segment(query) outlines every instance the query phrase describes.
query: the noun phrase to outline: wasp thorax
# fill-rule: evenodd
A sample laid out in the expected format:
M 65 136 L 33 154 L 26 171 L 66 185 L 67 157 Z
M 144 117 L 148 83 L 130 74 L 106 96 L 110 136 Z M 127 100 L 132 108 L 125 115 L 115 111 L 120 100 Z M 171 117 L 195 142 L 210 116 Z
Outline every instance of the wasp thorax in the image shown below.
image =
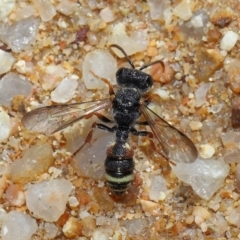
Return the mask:
M 143 92 L 145 92 L 149 90 L 152 86 L 153 85 L 153 81 L 152 77 L 148 74 L 143 72 L 140 70 L 133 69 L 127 68 L 120 68 L 116 73 L 116 77 L 118 85 L 124 87 L 133 87 L 138 89 Z

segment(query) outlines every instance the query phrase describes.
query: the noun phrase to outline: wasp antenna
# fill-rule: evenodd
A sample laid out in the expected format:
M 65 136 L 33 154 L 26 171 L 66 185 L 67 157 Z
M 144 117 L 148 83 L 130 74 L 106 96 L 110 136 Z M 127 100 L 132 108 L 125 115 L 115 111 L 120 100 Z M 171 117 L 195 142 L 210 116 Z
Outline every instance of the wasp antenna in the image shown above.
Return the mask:
M 123 49 L 123 47 L 122 49 L 119 45 L 115 44 L 111 44 L 109 47 L 111 48 L 114 47 L 120 50 L 126 58 L 133 69 L 135 69 L 135 67 L 133 63 L 130 59 L 129 57 Z
M 152 62 L 141 67 L 139 70 L 142 70 L 150 66 L 160 63 L 161 64 L 163 68 L 163 73 L 165 70 L 165 66 L 163 61 L 159 60 Z

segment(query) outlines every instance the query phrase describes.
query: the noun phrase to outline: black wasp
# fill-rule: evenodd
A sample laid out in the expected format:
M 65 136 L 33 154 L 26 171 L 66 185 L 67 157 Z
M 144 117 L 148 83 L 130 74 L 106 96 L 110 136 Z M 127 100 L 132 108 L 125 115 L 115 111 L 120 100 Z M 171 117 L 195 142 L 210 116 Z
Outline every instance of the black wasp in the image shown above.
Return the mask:
M 129 134 L 140 136 L 147 136 L 152 134 L 146 131 L 137 131 L 134 126 L 141 123 L 137 121 L 142 114 L 151 128 L 153 134 L 157 140 L 159 151 L 165 158 L 175 162 L 185 162 L 189 163 L 196 160 L 198 153 L 196 148 L 192 141 L 184 134 L 169 124 L 149 108 L 143 98 L 153 85 L 153 78 L 148 74 L 141 70 L 159 62 L 164 67 L 163 61 L 157 61 L 143 66 L 137 70 L 123 49 L 116 44 L 109 46 L 116 48 L 122 52 L 128 61 L 132 68 L 120 68 L 116 73 L 116 79 L 119 89 L 114 93 L 112 86 L 105 80 L 109 86 L 110 98 L 94 101 L 79 103 L 68 104 L 48 106 L 36 109 L 29 112 L 23 117 L 22 122 L 25 127 L 30 130 L 47 134 L 51 134 L 63 129 L 77 121 L 83 118 L 96 114 L 101 121 L 106 122 L 112 121 L 96 112 L 102 109 L 107 109 L 111 106 L 114 120 L 115 126 L 111 127 L 96 122 L 93 127 L 97 127 L 104 130 L 115 133 L 115 142 L 109 145 L 107 151 L 107 156 L 105 162 L 106 179 L 110 189 L 117 195 L 121 195 L 125 193 L 134 176 L 133 172 L 134 170 L 133 151 L 128 142 L 129 138 Z

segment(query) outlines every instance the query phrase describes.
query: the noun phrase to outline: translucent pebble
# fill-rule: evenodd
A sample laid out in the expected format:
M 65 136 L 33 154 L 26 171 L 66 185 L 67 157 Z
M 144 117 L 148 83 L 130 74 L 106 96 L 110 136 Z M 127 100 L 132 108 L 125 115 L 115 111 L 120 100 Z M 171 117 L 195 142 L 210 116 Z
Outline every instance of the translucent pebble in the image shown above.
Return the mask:
M 14 8 L 16 3 L 16 0 L 1 0 L 0 3 L 0 21 L 4 21 L 8 14 L 11 13 L 11 12 Z
M 0 70 L 0 74 L 6 73 L 6 72 L 10 71 L 10 70 L 12 66 L 15 61 L 15 60 L 14 56 L 10 53 L 3 51 L 0 48 L 0 57 L 1 61 Z
M 47 143 L 39 145 L 36 145 L 30 148 L 25 151 L 22 158 L 17 160 L 12 163 L 10 173 L 11 180 L 14 182 L 19 183 L 25 184 L 26 183 L 36 179 L 39 175 L 45 172 L 51 166 L 52 166 L 54 160 L 53 155 L 53 151 L 51 145 Z
M 71 15 L 76 9 L 77 5 L 76 3 L 68 0 L 61 0 L 57 6 L 56 9 L 57 11 L 67 16 Z
M 0 142 L 5 142 L 9 136 L 11 129 L 12 128 L 10 118 L 8 114 L 1 108 L 0 109 Z
M 229 173 L 229 165 L 225 163 L 223 159 L 221 158 L 217 160 L 213 159 L 203 160 L 199 158 L 195 162 L 191 163 L 179 163 L 175 166 L 172 165 L 172 170 L 179 179 L 188 184 L 192 186 L 193 190 L 203 199 L 209 200 L 216 191 L 224 184 L 224 180 Z
M 39 13 L 42 20 L 43 21 L 49 21 L 56 15 L 56 11 L 55 8 L 51 2 L 52 1 L 46 0 L 33 0 L 33 3 L 35 7 Z
M 72 76 L 64 78 L 54 91 L 51 92 L 51 100 L 54 102 L 61 103 L 65 103 L 72 99 L 75 93 L 75 91 L 78 85 L 78 76 L 74 75 L 72 75 Z
M 43 181 L 43 182 L 32 185 L 27 189 L 26 194 L 26 204 L 29 210 L 34 213 L 37 217 L 49 222 L 53 222 L 57 221 L 64 212 L 66 208 L 66 204 L 68 200 L 68 197 L 72 189 L 72 183 L 65 179 L 55 179 L 53 180 Z
M 0 36 L 0 40 L 1 40 L 5 43 L 11 48 L 13 52 L 19 52 L 30 49 L 32 44 L 33 46 L 35 43 L 36 35 L 38 31 L 38 27 L 40 22 L 40 20 L 35 18 L 32 15 L 31 17 L 24 19 L 14 23 L 10 26 L 5 26 L 1 27 Z
M 49 223 L 47 221 L 44 225 L 44 228 L 46 232 L 46 237 L 49 239 L 55 239 L 55 238 L 57 235 L 59 230 L 57 226 L 53 223 Z
M 164 14 L 164 13 L 166 14 L 165 10 L 168 9 L 169 9 L 170 3 L 170 1 L 168 0 L 147 0 L 148 6 L 149 4 L 150 11 L 150 15 L 153 21 L 154 20 L 163 20 Z
M 149 198 L 154 201 L 157 202 L 160 200 L 161 196 L 161 192 L 163 192 L 167 191 L 166 182 L 166 181 L 163 177 L 159 176 L 153 176 L 151 180 L 151 184 L 149 194 Z
M 27 97 L 31 94 L 32 90 L 32 84 L 28 81 L 21 78 L 20 77 L 18 74 L 14 73 L 9 73 L 5 75 L 4 76 L 0 81 L 0 105 L 4 105 L 8 107 L 10 107 L 11 102 L 14 96 L 19 95 L 23 95 Z
M 190 19 L 192 16 L 193 15 L 191 9 L 191 1 L 185 0 L 181 1 L 173 10 L 173 14 L 178 17 L 185 21 Z
M 96 229 L 98 230 L 94 230 L 92 238 L 94 240 L 108 240 L 110 236 L 109 235 L 109 234 L 100 229 Z
M 0 239 L 5 240 L 29 240 L 33 234 L 37 231 L 38 227 L 36 220 L 27 214 L 19 213 L 21 212 L 12 211 L 8 213 L 6 218 L 2 226 L 1 234 L 2 238 Z
M 106 50 L 99 49 L 91 52 L 86 55 L 83 62 L 83 78 L 85 85 L 87 89 L 101 89 L 105 87 L 107 85 L 99 78 L 104 78 L 108 80 L 110 83 L 115 84 L 116 82 L 115 78 L 115 74 L 117 70 L 117 63 L 115 58 Z M 94 72 L 95 76 L 91 73 Z
M 112 35 L 109 40 L 110 45 L 111 44 L 116 44 L 122 47 L 128 55 L 131 55 L 137 53 L 137 52 L 146 51 L 146 50 L 148 46 L 148 39 L 147 32 L 144 30 L 140 29 L 133 31 L 128 35 L 126 31 L 126 27 L 124 23 L 119 23 L 115 25 L 114 24 L 112 31 Z M 113 47 L 113 51 L 120 57 L 123 57 L 123 54 L 118 50 L 114 48 Z
M 114 15 L 112 10 L 108 7 L 105 8 L 100 11 L 100 16 L 103 20 L 103 21 L 107 23 L 108 22 L 112 22 L 114 19 Z

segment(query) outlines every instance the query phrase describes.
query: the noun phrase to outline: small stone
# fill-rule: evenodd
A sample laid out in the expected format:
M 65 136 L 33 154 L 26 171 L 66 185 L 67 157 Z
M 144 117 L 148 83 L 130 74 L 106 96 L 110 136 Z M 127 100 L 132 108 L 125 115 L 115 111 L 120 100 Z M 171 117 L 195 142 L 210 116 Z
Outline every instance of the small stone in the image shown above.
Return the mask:
M 60 0 L 60 1 L 56 8 L 57 11 L 67 16 L 71 15 L 72 14 L 73 14 L 77 7 L 77 3 L 73 2 L 69 0 Z
M 57 237 L 59 230 L 57 226 L 53 223 L 49 223 L 47 222 L 44 224 L 44 228 L 46 232 L 46 237 L 49 239 L 55 239 Z
M 201 48 L 198 52 L 197 50 L 196 59 L 196 68 L 197 78 L 201 81 L 208 81 L 211 76 L 213 76 L 214 73 L 222 67 L 224 58 L 220 52 L 218 50 L 214 49 L 208 49 L 206 50 Z
M 129 56 L 142 51 L 146 51 L 149 44 L 148 36 L 147 35 L 147 31 L 140 29 L 134 30 L 128 35 L 126 31 L 126 25 L 123 23 L 119 23 L 114 25 L 112 30 L 112 34 L 109 39 L 109 44 L 116 44 L 122 47 Z M 118 57 L 124 57 L 124 56 L 118 49 L 114 48 L 112 48 L 112 49 Z
M 155 88 L 153 91 L 153 93 L 159 95 L 161 99 L 166 100 L 168 100 L 170 98 L 169 93 L 169 91 L 164 89 L 159 88 Z
M 100 11 L 100 16 L 103 20 L 103 21 L 107 23 L 110 22 L 114 21 L 114 17 L 115 19 L 113 11 L 108 7 L 105 8 Z
M 29 216 L 29 215 L 14 211 L 10 211 L 7 215 L 7 216 L 2 226 L 1 234 L 2 240 L 14 240 L 12 239 L 25 240 L 30 239 L 33 234 L 37 231 L 38 227 L 36 220 Z
M 236 33 L 230 30 L 231 31 L 227 31 L 224 35 L 220 43 L 220 48 L 223 50 L 230 51 L 235 45 L 239 37 L 240 36 Z
M 12 128 L 10 118 L 8 114 L 1 108 L 0 109 L 0 142 L 5 142 L 8 138 L 10 134 L 11 128 Z
M 67 200 L 68 202 L 68 197 L 72 189 L 72 183 L 65 179 L 56 179 L 52 180 L 49 180 L 34 184 L 29 187 L 26 192 L 26 204 L 29 210 L 35 215 L 39 218 L 49 222 L 53 222 L 57 221 L 64 212 L 66 208 Z
M 207 102 L 206 97 L 207 94 L 211 86 L 210 83 L 201 83 L 199 87 L 195 92 L 194 94 L 195 96 L 195 106 L 198 107 L 202 106 L 203 104 Z
M 160 200 L 161 196 L 161 192 L 163 192 L 163 193 L 167 191 L 167 187 L 166 186 L 167 184 L 165 179 L 161 176 L 153 176 L 151 179 L 151 184 L 149 192 L 149 198 L 154 201 L 157 202 Z
M 231 120 L 231 124 L 233 128 L 239 128 L 240 126 L 240 97 L 235 97 L 232 101 L 232 109 Z
M 227 66 L 226 65 L 226 70 L 228 77 L 228 81 L 233 92 L 238 93 L 240 93 L 240 67 L 239 69 L 240 60 L 236 59 L 231 59 Z
M 11 206 L 18 206 L 18 207 L 22 206 L 25 202 L 25 196 L 23 192 L 24 191 L 21 191 L 18 185 L 14 184 L 10 185 L 6 190 L 6 199 L 10 202 Z
M 220 10 L 218 9 L 216 10 L 211 18 L 211 22 L 216 26 L 220 28 L 224 28 L 228 26 L 231 23 L 234 16 L 232 12 L 228 10 L 230 9 L 229 8 L 227 9 L 220 9 Z
M 69 201 L 69 206 L 72 208 L 76 208 L 79 204 L 79 203 L 76 197 L 72 196 L 70 198 L 69 196 L 68 203 Z
M 144 212 L 149 214 L 153 216 L 155 216 L 159 215 L 160 211 L 158 210 L 160 210 L 160 206 L 156 203 L 151 201 L 146 200 L 142 200 L 141 198 L 140 202 L 142 209 Z
M 52 20 L 52 18 L 56 15 L 56 11 L 54 5 L 50 2 L 52 1 L 44 0 L 33 0 L 33 3 L 35 7 L 39 13 L 42 20 L 42 21 L 46 22 Z
M 11 13 L 15 6 L 16 2 L 16 0 L 1 0 L 0 3 L 0 21 L 1 21 L 5 22 L 4 21 L 8 15 L 10 13 Z
M 219 160 L 211 159 L 205 160 L 198 158 L 195 162 L 191 163 L 179 163 L 175 166 L 172 165 L 172 170 L 179 179 L 186 183 L 191 185 L 193 189 L 200 197 L 204 199 L 209 200 L 212 196 L 219 188 L 223 186 L 225 177 L 228 176 L 230 168 L 221 157 Z
M 95 33 L 99 32 L 106 28 L 107 26 L 107 25 L 101 18 L 97 18 L 95 19 L 90 19 L 88 23 L 89 26 L 91 31 Z
M 55 90 L 51 92 L 51 99 L 53 102 L 60 103 L 65 103 L 71 100 L 73 97 L 75 93 L 76 89 L 78 85 L 78 76 L 74 75 L 71 76 L 63 79 L 59 85 L 57 86 Z
M 210 212 L 205 208 L 201 206 L 195 206 L 193 209 L 192 215 L 195 216 L 195 222 L 198 224 L 200 224 L 207 219 L 209 219 L 211 216 Z M 199 220 L 201 217 L 202 221 L 200 221 L 196 222 L 196 217 L 199 217 Z
M 90 235 L 91 237 L 93 232 L 96 228 L 96 221 L 94 217 L 93 216 L 90 216 L 83 218 L 81 222 L 82 226 L 82 235 L 86 237 L 90 238 Z
M 105 87 L 107 85 L 99 78 L 103 78 L 108 80 L 111 84 L 115 84 L 116 83 L 115 76 L 117 69 L 117 62 L 115 58 L 106 50 L 96 50 L 87 54 L 84 59 L 83 64 L 83 79 L 87 89 L 101 89 Z M 94 72 L 95 76 L 91 73 Z
M 193 15 L 191 9 L 191 1 L 187 0 L 185 0 L 181 1 L 173 10 L 173 14 L 178 17 L 185 21 L 189 20 L 192 16 Z
M 70 238 L 74 238 L 80 236 L 82 231 L 82 225 L 80 221 L 76 218 L 72 217 L 70 217 L 63 227 L 62 229 L 63 233 L 66 236 L 64 237 Z
M 149 4 L 150 11 L 150 15 L 152 20 L 164 20 L 169 18 L 166 16 L 165 15 L 170 13 L 166 11 L 170 9 L 170 2 L 167 0 L 147 0 L 148 6 Z
M 13 182 L 18 183 L 24 184 L 31 181 L 36 179 L 39 175 L 43 173 L 52 165 L 53 165 L 54 160 L 53 155 L 53 151 L 51 145 L 47 143 L 39 145 L 32 146 L 23 153 L 23 157 L 19 159 L 14 161 L 11 166 L 10 173 L 10 177 Z
M 10 26 L 5 26 L 1 28 L 0 36 L 0 40 L 1 40 L 5 43 L 11 48 L 13 52 L 19 52 L 31 49 L 31 46 L 35 44 L 36 36 L 40 22 L 40 20 L 35 18 L 32 15 L 31 17 L 15 22 Z
M 239 229 L 240 225 L 240 207 L 235 208 L 231 209 L 230 214 L 229 212 L 228 216 L 225 217 L 228 223 L 229 223 L 238 227 Z
M 192 131 L 196 131 L 201 129 L 202 127 L 202 123 L 198 121 L 191 121 L 190 120 L 189 125 Z
M 1 61 L 0 70 L 0 74 L 2 74 L 10 71 L 11 68 L 13 64 L 16 60 L 12 54 L 13 53 L 10 53 L 3 51 L 0 49 L 0 57 Z
M 214 147 L 209 144 L 204 144 L 200 146 L 201 151 L 200 152 L 200 156 L 205 159 L 210 158 L 214 155 L 215 151 Z
M 14 96 L 18 95 L 22 95 L 26 97 L 29 97 L 32 92 L 32 90 L 33 88 L 31 83 L 27 80 L 20 78 L 20 76 L 18 74 L 14 73 L 7 73 L 0 81 L 0 105 L 6 105 L 4 106 L 10 107 L 11 102 Z

